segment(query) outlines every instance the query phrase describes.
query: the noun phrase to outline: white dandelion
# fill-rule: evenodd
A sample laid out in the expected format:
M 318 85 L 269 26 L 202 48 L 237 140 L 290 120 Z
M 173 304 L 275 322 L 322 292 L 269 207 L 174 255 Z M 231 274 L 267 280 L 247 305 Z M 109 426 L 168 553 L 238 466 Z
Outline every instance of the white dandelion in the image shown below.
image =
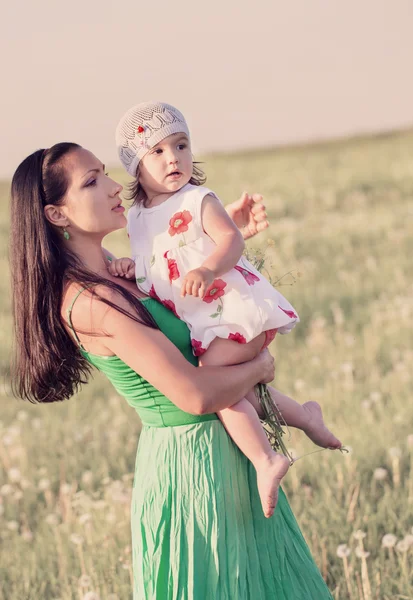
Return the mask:
M 6 525 L 8 530 L 12 531 L 16 531 L 19 529 L 19 525 L 17 521 L 13 520 L 9 521 L 8 521 Z
M 396 550 L 401 553 L 404 553 L 408 551 L 410 546 L 409 546 L 408 542 L 404 539 L 402 540 L 400 540 L 396 545 Z
M 0 489 L 0 494 L 3 496 L 10 496 L 14 491 L 14 489 L 12 485 L 8 484 L 4 484 Z
M 395 458 L 399 458 L 402 456 L 402 452 L 400 448 L 398 447 L 392 447 L 388 449 L 389 456 L 394 459 Z
M 89 592 L 88 592 L 83 596 L 82 600 L 100 600 L 100 596 L 95 592 L 91 591 Z
M 339 558 L 347 558 L 351 553 L 351 551 L 348 545 L 346 544 L 339 544 L 337 548 L 336 553 Z
M 38 483 L 38 487 L 39 491 L 45 491 L 49 489 L 51 484 L 49 479 L 45 478 L 42 478 Z
M 366 533 L 365 532 L 361 530 L 356 530 L 358 531 L 353 532 L 353 537 L 357 540 L 359 541 L 365 538 L 366 537 Z
M 389 533 L 383 536 L 382 541 L 382 546 L 386 548 L 392 548 L 396 545 L 397 541 L 397 537 L 393 534 Z
M 10 482 L 15 483 L 19 482 L 21 479 L 22 478 L 20 470 L 17 468 L 10 468 L 7 474 L 8 474 L 8 478 Z
M 358 546 L 355 550 L 355 553 L 357 557 L 363 559 L 367 558 L 370 554 L 370 552 L 364 551 L 363 548 L 359 547 Z
M 380 467 L 379 467 L 375 469 L 373 475 L 374 479 L 378 481 L 382 481 L 386 479 L 388 477 L 388 473 L 387 469 Z
M 53 513 L 50 513 L 50 514 L 46 516 L 45 521 L 49 526 L 56 526 L 59 524 L 60 520 L 57 514 Z
M 84 539 L 81 535 L 74 533 L 70 535 L 70 541 L 75 545 L 80 546 L 84 543 Z

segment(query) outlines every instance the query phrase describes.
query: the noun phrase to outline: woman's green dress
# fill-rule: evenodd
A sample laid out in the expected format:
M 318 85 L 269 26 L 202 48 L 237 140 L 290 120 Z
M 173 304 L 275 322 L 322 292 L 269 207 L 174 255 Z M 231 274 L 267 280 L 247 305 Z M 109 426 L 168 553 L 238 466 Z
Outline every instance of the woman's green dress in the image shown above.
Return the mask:
M 232 442 L 216 415 L 195 416 L 183 412 L 117 357 L 104 357 L 91 354 L 81 349 L 87 359 L 107 376 L 116 389 L 138 413 L 143 423 L 137 454 L 131 513 L 134 581 L 134 600 L 332 600 L 331 595 L 313 559 L 284 494 L 281 489 L 275 513 L 269 520 L 263 516 L 253 466 Z M 188 327 L 155 299 L 147 298 L 145 303 L 161 330 L 180 350 L 190 363 L 198 364 L 192 353 Z

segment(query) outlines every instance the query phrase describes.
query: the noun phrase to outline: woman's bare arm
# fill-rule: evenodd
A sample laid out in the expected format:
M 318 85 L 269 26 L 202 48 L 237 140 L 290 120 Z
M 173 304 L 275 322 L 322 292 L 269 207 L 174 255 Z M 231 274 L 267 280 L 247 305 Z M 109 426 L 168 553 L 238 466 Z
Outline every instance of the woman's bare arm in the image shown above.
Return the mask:
M 196 414 L 204 414 L 217 412 L 236 403 L 259 381 L 268 382 L 274 378 L 274 361 L 270 354 L 266 351 L 251 361 L 238 365 L 226 367 L 208 367 L 198 368 L 191 364 L 161 331 L 147 327 L 136 322 L 100 301 L 86 291 L 78 298 L 71 317 L 77 331 L 88 331 L 98 335 L 103 348 L 117 356 L 185 412 Z M 127 310 L 132 310 L 124 298 L 115 292 L 105 289 L 99 289 L 99 293 Z

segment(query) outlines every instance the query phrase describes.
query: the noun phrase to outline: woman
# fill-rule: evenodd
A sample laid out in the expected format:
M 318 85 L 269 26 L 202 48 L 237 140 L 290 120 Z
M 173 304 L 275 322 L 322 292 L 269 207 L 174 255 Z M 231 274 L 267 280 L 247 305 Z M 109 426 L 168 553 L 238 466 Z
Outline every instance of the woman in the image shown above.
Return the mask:
M 84 380 L 93 364 L 103 371 L 128 402 L 138 410 L 143 424 L 136 465 L 136 476 L 132 504 L 132 529 L 135 600 L 211 600 L 273 600 L 322 600 L 331 598 L 282 492 L 274 516 L 268 520 L 262 514 L 253 468 L 233 444 L 214 413 L 236 403 L 254 384 L 273 380 L 274 363 L 267 350 L 240 366 L 196 368 L 187 327 L 155 299 L 141 296 L 133 283 L 112 277 L 107 270 L 111 259 L 101 244 L 105 235 L 126 225 L 119 194 L 123 188 L 106 175 L 102 163 L 88 151 L 75 144 L 64 144 L 31 154 L 18 168 L 12 181 L 11 262 L 17 354 L 15 389 L 20 396 L 33 401 L 50 402 L 69 398 Z M 258 353 L 255 340 L 250 342 L 252 357 Z

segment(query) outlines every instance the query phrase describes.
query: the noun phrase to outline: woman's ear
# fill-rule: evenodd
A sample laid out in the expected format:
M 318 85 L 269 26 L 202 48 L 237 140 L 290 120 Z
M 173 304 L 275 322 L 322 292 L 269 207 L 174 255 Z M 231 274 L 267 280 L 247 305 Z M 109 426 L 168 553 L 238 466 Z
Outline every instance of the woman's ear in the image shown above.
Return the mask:
M 46 205 L 44 208 L 44 213 L 46 218 L 52 225 L 61 227 L 65 227 L 69 224 L 66 216 L 62 212 L 60 206 L 50 205 Z

